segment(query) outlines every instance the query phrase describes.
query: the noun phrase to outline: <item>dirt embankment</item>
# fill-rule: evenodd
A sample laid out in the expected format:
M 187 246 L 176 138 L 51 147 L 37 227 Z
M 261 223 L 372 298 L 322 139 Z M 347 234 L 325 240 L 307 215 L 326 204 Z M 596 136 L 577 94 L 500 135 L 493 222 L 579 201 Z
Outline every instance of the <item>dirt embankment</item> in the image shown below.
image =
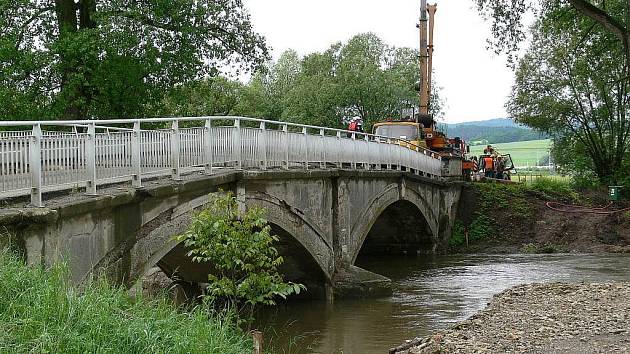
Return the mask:
M 486 309 L 448 329 L 426 338 L 417 338 L 389 351 L 392 353 L 409 354 L 440 353 L 626 353 L 630 352 L 630 329 L 628 325 L 630 318 L 630 283 L 577 284 L 552 283 L 523 285 L 507 290 L 495 296 Z
M 605 191 L 582 193 L 565 190 L 555 190 L 554 186 L 538 186 L 483 184 L 474 184 L 465 188 L 458 213 L 458 218 L 451 243 L 451 252 L 474 253 L 551 253 L 559 252 L 600 253 L 606 252 L 630 253 L 630 212 L 607 214 L 564 212 L 549 208 L 546 204 L 551 201 L 571 205 L 588 205 L 592 207 L 600 207 L 609 204 Z M 630 207 L 630 202 L 626 201 L 617 203 L 604 210 L 612 210 Z M 575 210 L 576 208 L 558 206 L 558 209 Z

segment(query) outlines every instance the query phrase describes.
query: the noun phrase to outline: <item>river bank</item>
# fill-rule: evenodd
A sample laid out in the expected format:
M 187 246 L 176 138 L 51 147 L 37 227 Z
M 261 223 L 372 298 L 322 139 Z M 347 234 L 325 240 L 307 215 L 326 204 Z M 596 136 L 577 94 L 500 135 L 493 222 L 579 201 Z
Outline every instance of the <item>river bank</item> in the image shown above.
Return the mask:
M 630 253 L 630 211 L 610 214 L 557 211 L 547 207 L 548 201 L 570 205 L 584 205 L 599 207 L 608 205 L 607 195 L 605 190 L 576 192 L 564 183 L 542 180 L 531 185 L 519 184 L 510 185 L 486 183 L 473 183 L 464 189 L 452 238 L 447 252 L 471 254 L 479 253 L 498 254 L 533 253 Z M 609 206 L 606 211 L 630 207 L 629 201 L 622 201 Z
M 237 354 L 251 352 L 252 345 L 250 337 L 237 327 L 235 319 L 227 313 L 216 313 L 200 307 L 184 311 L 162 297 L 153 299 L 142 297 L 131 297 L 125 289 L 107 284 L 104 279 L 86 281 L 79 290 L 69 282 L 69 269 L 60 264 L 47 268 L 36 266 L 27 266 L 19 255 L 0 247 L 0 333 L 0 352 L 6 353 L 198 353 Z
M 427 353 L 472 353 L 499 352 L 528 353 L 601 353 L 630 352 L 630 283 L 581 283 L 577 284 L 561 283 L 519 285 L 502 292 L 495 296 L 486 308 L 468 319 L 431 336 L 416 339 L 391 350 L 390 353 L 412 354 Z

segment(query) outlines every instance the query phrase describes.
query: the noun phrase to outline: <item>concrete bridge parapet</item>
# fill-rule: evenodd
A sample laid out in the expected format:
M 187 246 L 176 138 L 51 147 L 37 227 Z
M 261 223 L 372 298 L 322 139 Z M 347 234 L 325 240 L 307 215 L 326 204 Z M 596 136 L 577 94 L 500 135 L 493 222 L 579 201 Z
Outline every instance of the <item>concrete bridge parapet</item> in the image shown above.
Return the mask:
M 200 174 L 187 176 L 181 181 L 161 180 L 149 181 L 140 189 L 112 186 L 101 190 L 99 196 L 69 195 L 50 200 L 47 208 L 6 208 L 0 211 L 0 226 L 17 236 L 17 244 L 23 251 L 29 263 L 48 265 L 63 260 L 67 261 L 74 282 L 78 284 L 94 273 L 103 273 L 118 282 L 131 286 L 151 268 L 157 265 L 167 274 L 191 282 L 205 282 L 211 265 L 193 264 L 186 256 L 186 250 L 172 239 L 187 228 L 194 213 L 208 202 L 208 194 L 224 190 L 234 191 L 243 207 L 260 206 L 267 210 L 267 218 L 274 232 L 280 236 L 278 248 L 286 261 L 282 271 L 289 280 L 304 282 L 313 294 L 345 296 L 362 292 L 380 293 L 389 282 L 386 278 L 354 266 L 359 255 L 378 253 L 431 253 L 441 248 L 450 237 L 461 189 L 461 183 L 439 181 L 400 171 L 313 170 L 309 171 L 286 171 L 230 172 L 209 176 Z

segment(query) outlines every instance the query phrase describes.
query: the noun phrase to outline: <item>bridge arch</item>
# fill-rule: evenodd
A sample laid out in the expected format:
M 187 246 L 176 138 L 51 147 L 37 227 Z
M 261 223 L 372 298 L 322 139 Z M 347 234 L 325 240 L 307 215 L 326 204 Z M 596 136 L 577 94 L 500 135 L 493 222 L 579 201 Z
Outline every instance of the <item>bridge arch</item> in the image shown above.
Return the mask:
M 302 215 L 293 211 L 286 205 L 270 196 L 255 193 L 246 197 L 246 206 L 261 206 L 267 209 L 267 218 L 273 233 L 279 236 L 280 240 L 276 246 L 286 262 L 280 269 L 286 280 L 305 284 L 309 290 L 308 296 L 325 297 L 325 286 L 330 283 L 332 274 L 334 270 L 332 246 L 327 244 L 321 232 Z M 170 277 L 177 273 L 178 278 L 187 282 L 203 283 L 207 281 L 208 270 L 212 270 L 212 264 L 195 264 L 186 256 L 187 250 L 182 244 L 172 238 L 176 235 L 182 234 L 190 224 L 195 211 L 206 204 L 208 200 L 207 195 L 195 200 L 175 207 L 171 203 L 151 213 L 152 219 L 145 222 L 138 232 L 136 243 L 131 251 L 131 268 L 126 282 L 130 285 L 135 283 L 153 267 L 158 266 Z
M 369 235 L 374 232 L 382 231 L 387 227 L 393 227 L 401 231 L 409 232 L 416 228 L 424 235 L 414 235 L 419 238 L 415 241 L 431 248 L 422 251 L 431 252 L 435 247 L 435 241 L 438 237 L 439 225 L 432 205 L 417 191 L 407 186 L 403 183 L 391 183 L 381 193 L 372 199 L 362 211 L 352 230 L 350 239 L 354 241 L 350 256 L 351 264 L 353 264 L 366 244 Z M 392 233 L 389 233 L 390 241 L 397 242 L 391 239 Z M 405 222 L 401 223 L 402 218 Z M 399 245 L 403 246 L 404 242 Z
M 280 233 L 281 239 L 284 234 L 285 241 L 289 235 L 293 239 L 292 243 L 307 252 L 308 256 L 318 265 L 319 269 L 325 276 L 326 281 L 330 281 L 334 270 L 334 266 L 333 245 L 328 242 L 322 230 L 304 214 L 288 205 L 283 201 L 270 195 L 258 192 L 254 192 L 246 195 L 246 205 L 249 207 L 255 206 L 265 208 L 267 212 L 266 217 L 267 221 L 271 224 L 272 230 Z

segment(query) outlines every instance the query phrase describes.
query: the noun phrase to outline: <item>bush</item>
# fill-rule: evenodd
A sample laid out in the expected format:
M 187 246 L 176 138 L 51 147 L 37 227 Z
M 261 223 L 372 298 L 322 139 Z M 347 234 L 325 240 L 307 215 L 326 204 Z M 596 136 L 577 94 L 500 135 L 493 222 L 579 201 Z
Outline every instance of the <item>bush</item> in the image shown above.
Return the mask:
M 224 194 L 210 194 L 210 201 L 207 208 L 195 216 L 189 229 L 177 239 L 190 249 L 189 255 L 196 262 L 213 264 L 214 272 L 209 275 L 208 297 L 213 301 L 224 301 L 230 308 L 238 310 L 241 314 L 249 309 L 249 321 L 256 305 L 273 305 L 276 297 L 284 298 L 305 289 L 304 285 L 284 282 L 277 269 L 284 261 L 272 244 L 278 241 L 278 237 L 270 234 L 271 229 L 264 217 L 265 210 L 258 208 L 250 208 L 240 215 L 235 197 L 230 193 Z
M 578 202 L 580 200 L 580 196 L 573 188 L 569 182 L 562 181 L 556 180 L 549 178 L 542 177 L 535 180 L 532 184 L 528 186 L 532 190 L 541 193 L 545 198 L 549 199 L 553 199 L 556 197 L 574 202 Z
M 251 343 L 228 317 L 196 308 L 184 313 L 178 312 L 176 308 L 165 300 L 149 300 L 142 298 L 131 298 L 125 289 L 110 286 L 103 281 L 89 282 L 79 291 L 67 284 L 68 274 L 66 267 L 55 266 L 48 270 L 26 266 L 12 253 L 4 249 L 0 254 L 0 352 L 7 353 L 192 353 L 242 353 L 251 351 Z
M 521 252 L 529 254 L 549 254 L 560 253 L 564 250 L 561 246 L 550 243 L 541 244 L 529 243 L 521 246 Z
M 466 228 L 462 222 L 458 220 L 454 223 L 452 234 L 449 240 L 449 245 L 452 247 L 457 247 L 462 246 L 466 244 Z

